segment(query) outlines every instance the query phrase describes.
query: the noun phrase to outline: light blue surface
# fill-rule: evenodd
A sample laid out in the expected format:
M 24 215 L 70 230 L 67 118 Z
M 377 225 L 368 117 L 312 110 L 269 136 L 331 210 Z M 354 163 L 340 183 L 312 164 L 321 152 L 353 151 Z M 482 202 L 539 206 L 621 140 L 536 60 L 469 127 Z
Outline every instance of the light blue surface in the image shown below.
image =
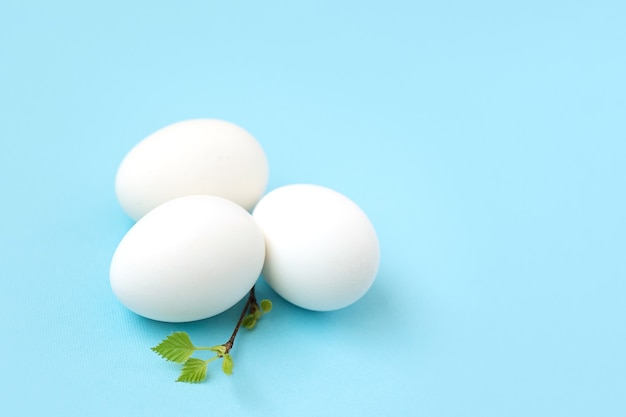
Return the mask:
M 625 416 L 626 407 L 626 3 L 620 1 L 417 2 L 413 1 L 198 1 L 192 2 L 116 1 L 3 1 L 0 5 L 0 174 L 1 204 L 0 271 L 0 414 L 84 416 L 278 415 L 291 416 Z M 173 330 L 186 330 L 197 343 L 214 344 L 227 340 L 239 309 L 198 323 L 169 325 L 145 320 L 125 310 L 115 299 L 108 284 L 108 266 L 114 249 L 131 224 L 116 202 L 113 185 L 116 168 L 127 151 L 147 134 L 170 123 L 194 117 L 218 117 L 240 124 L 256 136 L 267 152 L 271 170 L 270 187 L 307 181 L 340 190 L 360 205 L 376 226 L 383 251 L 380 273 L 370 292 L 354 306 L 332 313 L 312 313 L 290 306 L 262 284 L 258 293 L 273 300 L 276 308 L 253 332 L 242 333 L 234 348 L 235 374 L 228 378 L 215 368 L 206 383 L 194 386 L 174 382 L 179 368 L 160 359 L 148 349 Z

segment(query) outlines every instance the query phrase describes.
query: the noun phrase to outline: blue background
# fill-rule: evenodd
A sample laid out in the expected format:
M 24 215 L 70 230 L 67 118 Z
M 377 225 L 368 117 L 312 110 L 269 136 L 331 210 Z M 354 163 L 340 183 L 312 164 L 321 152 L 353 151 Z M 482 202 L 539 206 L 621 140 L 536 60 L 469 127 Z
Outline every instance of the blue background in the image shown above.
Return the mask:
M 619 1 L 269 1 L 5 1 L 0 4 L 0 227 L 0 400 L 2 415 L 117 416 L 121 415 L 476 416 L 625 416 L 626 412 L 626 2 Z M 273 299 L 275 308 L 253 332 L 242 332 L 234 348 L 235 374 L 229 378 L 212 365 L 209 380 L 199 385 L 174 383 L 179 367 L 161 360 L 148 349 L 174 330 L 186 330 L 198 344 L 216 344 L 227 340 L 240 308 L 194 324 L 168 324 L 149 321 L 126 311 L 113 296 L 108 283 L 108 266 L 115 247 L 132 223 L 117 204 L 113 186 L 116 169 L 128 150 L 153 131 L 173 122 L 196 117 L 222 118 L 243 126 L 262 143 L 271 165 L 270 189 L 287 183 L 310 182 L 340 190 L 362 207 L 378 230 L 382 253 L 380 272 L 370 292 L 355 305 L 333 313 L 311 313 L 285 303 L 263 283 L 258 295 Z

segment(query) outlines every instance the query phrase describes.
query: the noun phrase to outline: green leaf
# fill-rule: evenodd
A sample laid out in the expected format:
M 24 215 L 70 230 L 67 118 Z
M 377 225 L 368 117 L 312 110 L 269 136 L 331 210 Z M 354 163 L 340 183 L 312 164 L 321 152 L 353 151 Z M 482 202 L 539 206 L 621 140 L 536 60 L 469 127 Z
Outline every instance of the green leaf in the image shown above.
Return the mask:
M 243 320 L 242 322 L 242 326 L 249 330 L 251 330 L 255 327 L 257 322 L 257 318 L 252 314 L 248 314 Z
M 186 332 L 174 332 L 156 346 L 151 349 L 165 359 L 172 362 L 183 363 L 189 359 L 196 349 Z
M 222 365 L 222 369 L 225 375 L 231 375 L 233 370 L 234 365 L 233 362 L 232 358 L 230 354 L 225 354 L 223 357 Z
M 195 358 L 189 358 L 184 364 L 182 368 L 179 378 L 175 381 L 178 382 L 197 383 L 202 381 L 206 378 L 207 368 L 207 362 L 203 360 Z
M 262 299 L 260 303 L 261 311 L 262 309 L 263 313 L 269 313 L 272 309 L 273 305 L 271 301 L 268 299 Z

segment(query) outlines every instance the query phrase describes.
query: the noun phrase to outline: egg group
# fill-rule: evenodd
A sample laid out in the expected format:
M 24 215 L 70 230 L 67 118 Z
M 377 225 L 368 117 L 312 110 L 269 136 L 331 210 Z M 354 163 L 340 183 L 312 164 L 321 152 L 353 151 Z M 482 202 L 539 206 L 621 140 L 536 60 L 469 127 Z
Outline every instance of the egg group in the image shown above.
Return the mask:
M 114 294 L 125 307 L 142 316 L 159 321 L 182 322 L 204 319 L 218 314 L 232 307 L 248 293 L 262 273 L 266 282 L 284 299 L 304 309 L 327 311 L 344 308 L 359 300 L 370 288 L 377 274 L 380 258 L 379 242 L 374 227 L 363 211 L 350 199 L 336 191 L 318 185 L 300 184 L 280 187 L 265 195 L 269 171 L 264 151 L 254 137 L 240 127 L 228 122 L 214 119 L 198 119 L 180 122 L 160 129 L 136 145 L 122 161 L 116 176 L 115 187 L 119 203 L 129 216 L 137 221 L 122 239 L 113 255 L 110 268 L 110 283 Z

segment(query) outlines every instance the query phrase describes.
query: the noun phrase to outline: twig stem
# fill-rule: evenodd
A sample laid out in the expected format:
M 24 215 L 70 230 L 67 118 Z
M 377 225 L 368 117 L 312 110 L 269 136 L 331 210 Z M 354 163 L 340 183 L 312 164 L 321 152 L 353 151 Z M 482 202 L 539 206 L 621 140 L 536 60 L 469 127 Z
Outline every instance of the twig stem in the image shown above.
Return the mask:
M 249 310 L 256 308 L 257 302 L 255 292 L 255 286 L 253 286 L 250 291 L 249 294 L 238 321 L 230 338 L 224 345 L 226 349 L 225 353 L 229 353 L 232 348 L 233 348 L 234 342 L 242 323 Z

